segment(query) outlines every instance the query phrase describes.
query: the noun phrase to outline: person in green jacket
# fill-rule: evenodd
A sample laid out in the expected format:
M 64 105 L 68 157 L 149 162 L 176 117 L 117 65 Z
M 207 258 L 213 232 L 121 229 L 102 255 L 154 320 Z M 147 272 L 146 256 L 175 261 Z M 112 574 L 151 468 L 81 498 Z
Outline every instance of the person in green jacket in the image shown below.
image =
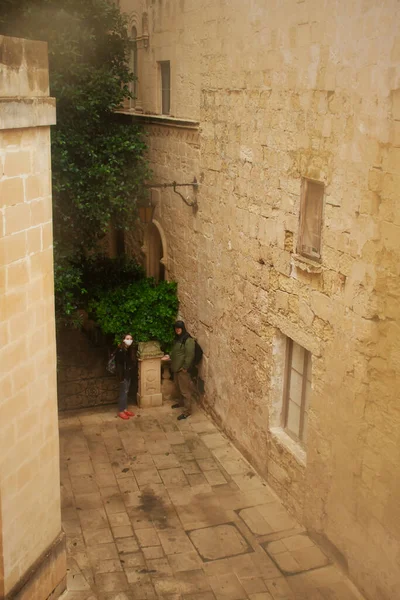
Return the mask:
M 185 325 L 183 321 L 178 321 L 174 324 L 175 334 L 175 338 L 173 347 L 170 353 L 171 365 L 171 369 L 174 374 L 174 380 L 176 384 L 177 390 L 180 396 L 180 401 L 171 408 L 179 408 L 184 406 L 184 412 L 178 416 L 178 420 L 185 419 L 191 415 L 194 392 L 194 385 L 190 375 L 189 370 L 193 363 L 195 354 L 195 341 L 186 330 Z

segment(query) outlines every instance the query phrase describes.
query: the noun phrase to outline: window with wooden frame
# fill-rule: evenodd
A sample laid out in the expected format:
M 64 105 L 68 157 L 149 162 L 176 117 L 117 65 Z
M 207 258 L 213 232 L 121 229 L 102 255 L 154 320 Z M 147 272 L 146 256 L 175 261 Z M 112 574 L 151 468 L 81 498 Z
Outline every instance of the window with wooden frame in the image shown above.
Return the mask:
M 321 256 L 322 215 L 323 211 L 324 183 L 314 181 L 307 179 L 303 179 L 301 195 L 300 210 L 300 218 L 299 235 L 297 252 L 302 255 L 311 259 L 320 260 Z
M 311 392 L 311 353 L 289 338 L 287 339 L 286 362 L 286 366 L 284 388 L 283 409 L 282 416 L 284 429 L 295 440 L 305 444 L 307 440 L 308 411 Z
M 171 82 L 170 61 L 159 61 L 160 68 L 161 80 L 161 113 L 164 115 L 170 115 L 170 104 L 171 86 Z

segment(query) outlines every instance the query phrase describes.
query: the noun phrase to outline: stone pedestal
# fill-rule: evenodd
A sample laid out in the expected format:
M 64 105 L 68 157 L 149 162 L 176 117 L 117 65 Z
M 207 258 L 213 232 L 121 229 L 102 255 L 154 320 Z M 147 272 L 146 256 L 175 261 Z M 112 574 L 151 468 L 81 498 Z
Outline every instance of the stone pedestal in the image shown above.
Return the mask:
M 143 342 L 139 343 L 138 351 L 139 367 L 139 383 L 137 401 L 139 407 L 147 407 L 162 406 L 161 379 L 161 358 L 163 355 L 158 342 L 153 341 L 149 342 Z

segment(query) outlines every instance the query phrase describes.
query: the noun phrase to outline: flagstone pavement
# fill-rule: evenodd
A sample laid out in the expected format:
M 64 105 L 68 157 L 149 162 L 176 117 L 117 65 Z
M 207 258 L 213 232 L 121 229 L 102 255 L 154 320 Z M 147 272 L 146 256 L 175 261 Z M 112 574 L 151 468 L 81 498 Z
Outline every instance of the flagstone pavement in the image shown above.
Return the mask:
M 177 421 L 178 412 L 166 405 L 156 409 L 136 409 L 136 416 L 127 422 L 116 418 L 115 407 L 61 413 L 60 419 L 62 516 L 68 551 L 68 589 L 62 600 L 307 600 L 362 600 L 361 595 L 285 509 L 273 491 L 255 472 L 241 455 L 200 409 L 187 421 Z

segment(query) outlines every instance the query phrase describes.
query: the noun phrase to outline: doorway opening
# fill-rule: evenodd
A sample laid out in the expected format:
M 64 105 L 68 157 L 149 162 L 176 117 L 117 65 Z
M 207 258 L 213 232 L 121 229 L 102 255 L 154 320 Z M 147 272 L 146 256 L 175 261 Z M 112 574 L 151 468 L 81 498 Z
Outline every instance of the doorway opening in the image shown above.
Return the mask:
M 159 223 L 153 220 L 153 222 L 148 225 L 145 236 L 145 241 L 143 249 L 145 256 L 145 263 L 146 275 L 149 277 L 153 277 L 157 283 L 168 279 L 167 266 L 167 261 L 166 242 L 165 235 Z

